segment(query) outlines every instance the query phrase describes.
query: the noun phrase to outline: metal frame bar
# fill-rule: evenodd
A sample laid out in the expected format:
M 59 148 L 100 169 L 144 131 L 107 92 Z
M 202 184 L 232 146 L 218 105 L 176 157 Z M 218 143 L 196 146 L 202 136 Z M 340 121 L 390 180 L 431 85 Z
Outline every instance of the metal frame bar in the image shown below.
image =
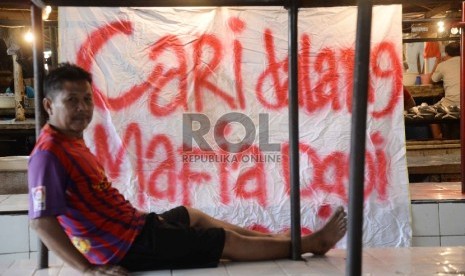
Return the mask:
M 36 130 L 36 134 L 39 134 L 42 127 L 46 122 L 45 116 L 45 112 L 44 108 L 42 104 L 42 100 L 44 96 L 43 90 L 44 68 L 44 53 L 43 36 L 36 36 L 33 42 L 33 58 L 34 82 L 35 92 L 36 96 L 34 101 L 35 105 Z M 32 30 L 34 34 L 43 33 L 42 9 L 32 5 L 31 8 L 32 26 Z
M 298 35 L 298 9 L 296 0 L 292 0 L 288 9 L 289 25 L 288 40 L 289 57 L 288 89 L 289 111 L 289 153 L 290 175 L 290 181 L 291 187 L 290 191 L 291 213 L 291 230 L 292 250 L 291 254 L 293 260 L 297 260 L 301 259 L 301 228 L 300 205 L 300 190 L 299 167 L 299 139 L 298 94 Z
M 346 261 L 346 275 L 361 275 L 362 257 L 361 253 L 363 232 L 363 212 L 364 190 L 364 174 L 365 154 L 367 107 L 370 55 L 370 47 L 371 31 L 366 30 L 371 30 L 372 12 L 372 5 L 371 0 L 360 0 L 358 7 L 356 38 L 355 58 L 353 92 L 353 98 L 351 126 L 351 136 L 349 160 L 349 204 L 348 213 L 349 217 L 348 230 L 348 255 Z
M 43 7 L 47 5 L 54 6 L 99 7 L 125 7 L 129 6 L 134 7 L 174 7 L 187 6 L 191 7 L 208 6 L 290 6 L 290 2 L 295 0 L 217 0 L 218 1 L 209 0 L 160 0 L 156 1 L 150 0 L 133 0 L 128 3 L 128 1 L 122 0 L 100 0 L 98 1 L 90 0 L 30 0 L 38 6 Z M 306 7 L 323 7 L 346 6 L 357 6 L 358 0 L 296 0 L 297 7 L 305 8 Z M 431 3 L 431 0 L 372 0 L 372 5 L 410 4 L 414 3 L 419 5 L 423 4 Z M 14 4 L 15 0 L 4 0 L 6 5 L 9 3 Z M 461 0 L 454 0 L 452 2 L 461 3 Z
M 461 77 L 460 81 L 461 81 L 460 89 L 461 115 L 460 125 L 461 155 L 461 190 L 462 194 L 465 194 L 465 134 L 465 105 L 464 107 L 465 99 L 465 63 L 464 59 L 465 55 L 465 9 L 465 0 L 462 3 L 462 22 L 459 23 L 459 28 L 460 26 L 462 31 L 461 34 L 460 44 L 461 48 Z
M 46 124 L 45 115 L 45 111 L 41 101 L 44 97 L 43 90 L 44 68 L 44 58 L 43 33 L 42 10 L 43 9 L 31 4 L 31 16 L 32 30 L 34 34 L 41 34 L 35 36 L 33 43 L 33 56 L 34 64 L 33 62 L 34 78 L 35 96 L 34 100 L 35 106 L 35 127 L 36 139 L 38 138 L 42 127 Z M 48 268 L 48 250 L 41 240 L 38 240 L 39 248 L 38 268 Z
M 465 59 L 464 61 L 465 53 L 465 9 L 465 1 L 462 1 L 462 16 L 461 21 L 455 25 L 460 28 L 462 31 L 460 36 L 461 56 L 460 68 L 461 72 L 460 77 L 460 83 L 461 81 L 460 88 L 461 115 L 460 126 L 460 130 L 461 152 L 461 190 L 462 194 L 465 194 L 465 134 L 465 109 L 463 105 L 465 102 Z
M 370 41 L 371 25 L 371 2 L 360 0 L 358 14 L 356 40 L 357 38 L 354 81 L 354 93 L 351 144 L 351 152 L 356 153 L 351 155 L 350 164 L 350 183 L 349 192 L 350 196 L 349 217 L 349 256 L 347 260 L 347 268 L 350 275 L 361 275 L 361 255 L 362 247 L 361 242 L 363 217 L 362 219 L 363 208 L 364 154 L 356 154 L 365 152 L 365 137 L 368 76 L 368 68 Z M 291 217 L 292 259 L 300 259 L 300 201 L 298 135 L 297 50 L 297 21 L 298 7 L 325 7 L 355 5 L 355 0 L 328 1 L 324 0 L 303 1 L 293 0 L 284 1 L 276 0 L 224 0 L 215 2 L 203 0 L 161 0 L 156 2 L 149 0 L 130 1 L 132 7 L 139 7 L 208 6 L 280 6 L 289 7 L 289 98 L 290 145 L 291 199 Z M 40 7 L 48 5 L 57 6 L 88 6 L 113 7 L 128 6 L 128 2 L 124 0 L 44 0 L 31 0 L 35 4 L 31 8 L 35 33 L 42 38 L 43 34 L 42 24 L 38 22 L 41 11 Z M 41 103 L 43 96 L 42 86 L 44 73 L 43 62 L 43 49 L 42 40 L 36 40 L 34 47 L 34 67 L 36 94 L 36 115 L 38 119 L 36 125 L 36 134 L 39 135 L 40 129 L 44 123 L 45 112 Z M 40 255 L 39 268 L 46 268 L 48 264 L 48 249 L 42 244 L 40 248 Z M 375 1 L 380 4 L 398 4 L 405 1 Z

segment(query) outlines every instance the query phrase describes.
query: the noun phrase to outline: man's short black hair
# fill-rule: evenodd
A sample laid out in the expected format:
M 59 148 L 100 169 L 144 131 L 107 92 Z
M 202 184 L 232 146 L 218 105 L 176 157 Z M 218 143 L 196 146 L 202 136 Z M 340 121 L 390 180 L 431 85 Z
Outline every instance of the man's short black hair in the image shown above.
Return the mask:
M 461 55 L 460 48 L 460 43 L 456 42 L 452 42 L 445 46 L 445 51 L 448 55 L 452 57 L 459 56 Z
M 87 81 L 92 85 L 92 78 L 91 74 L 80 67 L 76 65 L 69 63 L 60 63 L 57 68 L 50 71 L 44 80 L 44 97 L 52 99 L 55 97 L 56 93 L 62 90 L 63 86 L 66 81 Z

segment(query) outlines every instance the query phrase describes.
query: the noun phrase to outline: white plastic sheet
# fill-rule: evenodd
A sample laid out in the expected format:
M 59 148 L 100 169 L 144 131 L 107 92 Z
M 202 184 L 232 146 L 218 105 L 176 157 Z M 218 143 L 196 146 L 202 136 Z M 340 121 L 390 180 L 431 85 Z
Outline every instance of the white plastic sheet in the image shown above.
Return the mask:
M 290 226 L 290 210 L 287 151 L 288 147 L 287 56 L 288 20 L 287 11 L 281 8 L 257 7 L 231 8 L 59 8 L 60 60 L 76 63 L 93 73 L 96 109 L 93 120 L 85 135 L 86 141 L 102 162 L 114 184 L 139 208 L 159 212 L 180 204 L 196 207 L 218 218 L 250 228 L 270 232 L 286 231 Z M 304 9 L 299 10 L 299 103 L 301 202 L 302 233 L 310 233 L 322 226 L 336 206 L 348 204 L 348 165 L 356 10 L 355 6 L 334 8 Z M 403 117 L 401 51 L 401 6 L 374 6 L 373 17 L 366 153 L 366 171 L 363 242 L 365 246 L 409 246 L 411 235 Z M 346 247 L 344 238 L 337 247 Z

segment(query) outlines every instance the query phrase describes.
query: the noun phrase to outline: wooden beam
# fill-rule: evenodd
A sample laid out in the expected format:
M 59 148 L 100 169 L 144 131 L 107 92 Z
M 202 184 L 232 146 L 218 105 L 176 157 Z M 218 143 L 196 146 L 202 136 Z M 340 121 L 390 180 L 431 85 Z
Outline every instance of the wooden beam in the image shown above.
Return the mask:
M 0 6 L 0 26 L 8 27 L 31 26 L 31 16 L 30 9 L 15 9 L 1 8 Z M 58 9 L 54 8 L 49 16 L 48 20 L 43 23 L 47 26 L 52 25 L 57 25 L 57 10 Z
M 0 25 L 13 27 L 14 26 L 23 26 L 30 25 L 31 23 L 30 11 L 27 9 L 10 9 L 0 8 Z
M 446 11 L 451 9 L 452 5 L 449 3 L 442 5 L 434 8 L 428 12 L 425 13 L 425 18 L 430 18 L 441 13 L 446 12 Z
M 2 0 L 0 3 L 0 8 L 15 8 L 26 9 L 30 8 L 30 7 L 32 3 L 30 0 Z
M 101 0 L 97 1 L 93 0 L 30 0 L 34 3 L 39 6 L 43 7 L 47 5 L 54 6 L 75 6 L 114 7 L 124 7 L 128 6 L 137 7 L 167 7 L 190 6 L 288 6 L 290 0 L 204 0 L 160 0 L 156 1 L 150 0 L 134 0 L 129 2 L 126 0 Z M 357 0 L 300 0 L 298 4 L 299 7 L 322 7 L 345 6 L 357 6 Z M 403 4 L 410 4 L 414 3 L 427 5 L 439 1 L 423 0 L 373 0 L 373 4 L 378 5 Z M 461 0 L 449 0 L 450 3 L 461 3 Z

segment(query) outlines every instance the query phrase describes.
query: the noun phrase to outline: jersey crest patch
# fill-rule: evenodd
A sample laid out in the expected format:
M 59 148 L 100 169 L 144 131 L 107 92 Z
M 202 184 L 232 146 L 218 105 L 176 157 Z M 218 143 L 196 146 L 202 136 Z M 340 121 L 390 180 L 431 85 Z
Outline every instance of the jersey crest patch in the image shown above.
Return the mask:
M 33 208 L 35 212 L 40 211 L 44 211 L 46 208 L 46 191 L 45 186 L 36 186 L 38 187 L 33 187 L 31 193 L 32 193 L 33 207 Z
M 84 254 L 88 253 L 91 248 L 91 244 L 89 240 L 78 237 L 72 237 L 72 242 L 77 249 L 82 253 Z

